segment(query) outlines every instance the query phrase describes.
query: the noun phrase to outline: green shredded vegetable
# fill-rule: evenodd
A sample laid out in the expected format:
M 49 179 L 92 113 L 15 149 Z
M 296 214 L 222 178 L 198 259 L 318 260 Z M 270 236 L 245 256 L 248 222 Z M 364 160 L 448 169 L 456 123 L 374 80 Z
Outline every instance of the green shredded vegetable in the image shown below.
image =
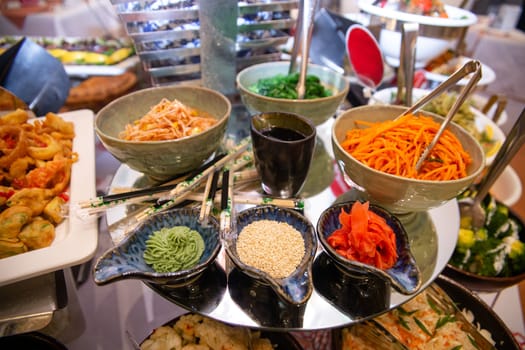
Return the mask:
M 299 78 L 299 73 L 293 73 L 295 74 L 287 75 L 279 74 L 273 77 L 260 79 L 257 83 L 247 88 L 251 91 L 258 94 L 269 97 L 287 99 L 297 99 L 298 96 L 296 88 Z M 331 91 L 323 86 L 319 78 L 314 75 L 307 75 L 305 82 L 305 99 L 311 99 L 327 97 L 332 95 Z

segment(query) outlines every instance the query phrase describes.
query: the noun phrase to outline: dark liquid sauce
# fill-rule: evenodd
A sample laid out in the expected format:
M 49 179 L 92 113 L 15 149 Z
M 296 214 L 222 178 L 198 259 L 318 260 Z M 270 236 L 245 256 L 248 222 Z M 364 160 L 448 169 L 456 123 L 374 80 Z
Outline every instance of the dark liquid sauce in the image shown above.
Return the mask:
M 261 133 L 266 136 L 272 138 L 277 139 L 283 141 L 297 141 L 305 138 L 306 136 L 299 132 L 291 129 L 279 127 L 270 127 L 270 128 L 262 130 Z

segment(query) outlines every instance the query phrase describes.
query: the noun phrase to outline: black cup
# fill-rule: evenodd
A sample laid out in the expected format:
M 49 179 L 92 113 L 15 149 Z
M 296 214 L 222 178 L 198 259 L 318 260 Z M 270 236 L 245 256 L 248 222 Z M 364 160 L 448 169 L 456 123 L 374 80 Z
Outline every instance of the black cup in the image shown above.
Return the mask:
M 256 167 L 261 179 L 262 188 L 269 195 L 274 197 L 287 198 L 295 197 L 303 187 L 310 167 L 316 140 L 316 129 L 313 123 L 307 119 L 296 114 L 281 112 L 268 112 L 255 115 L 251 118 L 250 128 Z

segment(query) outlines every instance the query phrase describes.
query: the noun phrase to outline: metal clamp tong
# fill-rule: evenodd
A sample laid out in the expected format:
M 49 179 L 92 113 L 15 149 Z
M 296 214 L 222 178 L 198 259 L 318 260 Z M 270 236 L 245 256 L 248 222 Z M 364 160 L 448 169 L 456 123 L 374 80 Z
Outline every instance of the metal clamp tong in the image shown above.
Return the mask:
M 481 78 L 481 63 L 476 60 L 470 60 L 464 64 L 461 68 L 454 73 L 428 94 L 420 99 L 403 113 L 399 117 L 415 112 L 433 99 L 453 86 L 459 81 L 471 73 L 472 75 L 467 83 L 463 88 L 448 113 L 440 128 L 432 140 L 421 155 L 416 164 L 416 170 L 418 171 L 426 158 L 439 139 L 441 135 L 448 125 L 459 108 L 464 102 L 470 93 Z

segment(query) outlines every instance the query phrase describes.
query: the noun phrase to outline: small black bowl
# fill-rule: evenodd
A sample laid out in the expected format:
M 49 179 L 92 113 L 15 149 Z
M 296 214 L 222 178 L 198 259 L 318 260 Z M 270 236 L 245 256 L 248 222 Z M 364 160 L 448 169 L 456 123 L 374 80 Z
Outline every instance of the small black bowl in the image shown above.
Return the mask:
M 245 209 L 237 214 L 235 223 L 236 229 L 229 238 L 228 236 L 225 244 L 226 252 L 236 267 L 249 276 L 271 286 L 278 295 L 285 301 L 292 304 L 302 304 L 306 302 L 313 292 L 312 269 L 312 265 L 317 249 L 317 241 L 315 235 L 315 229 L 308 219 L 294 210 L 270 205 L 263 205 Z M 236 244 L 238 235 L 244 227 L 251 223 L 260 220 L 268 220 L 287 223 L 301 233 L 304 241 L 305 253 L 299 265 L 292 274 L 284 278 L 274 278 L 267 273 L 244 263 L 239 257 Z

